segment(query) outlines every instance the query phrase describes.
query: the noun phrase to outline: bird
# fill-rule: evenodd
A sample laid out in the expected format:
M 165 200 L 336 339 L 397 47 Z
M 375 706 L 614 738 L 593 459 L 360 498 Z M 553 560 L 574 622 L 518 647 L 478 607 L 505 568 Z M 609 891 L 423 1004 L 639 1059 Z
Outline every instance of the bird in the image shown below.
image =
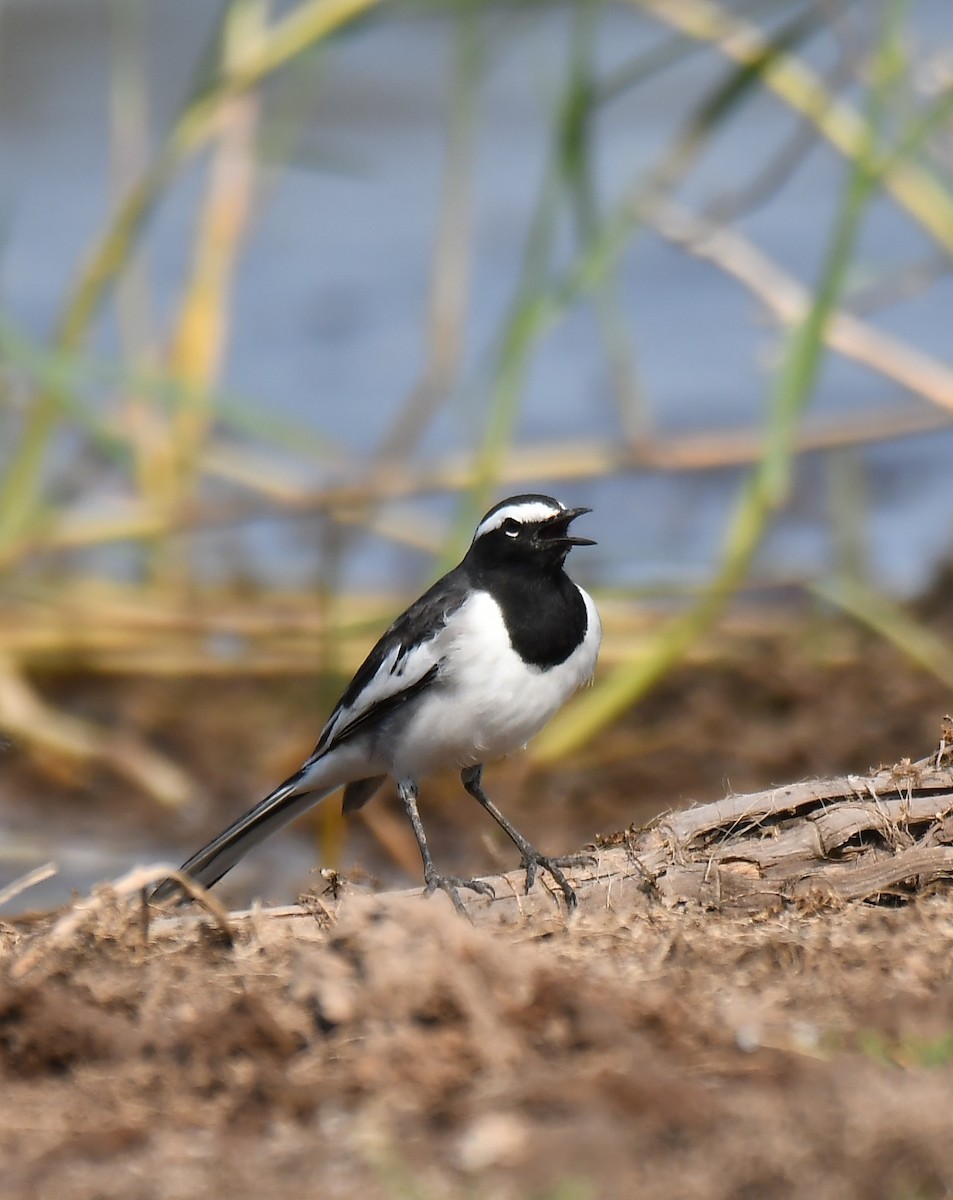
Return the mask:
M 418 809 L 419 780 L 435 771 L 455 767 L 464 788 L 502 829 L 520 852 L 527 894 L 541 869 L 558 885 L 570 913 L 578 899 L 562 868 L 579 860 L 545 857 L 513 826 L 482 789 L 483 765 L 521 749 L 594 674 L 601 637 L 601 620 L 592 598 L 563 569 L 571 548 L 597 544 L 570 532 L 571 523 L 592 509 L 566 507 L 551 496 L 529 493 L 507 497 L 491 508 L 479 522 L 463 560 L 428 589 L 389 626 L 354 675 L 331 714 L 312 752 L 300 769 L 188 859 L 178 872 L 208 889 L 263 840 L 343 786 L 343 813 L 354 813 L 392 777 L 417 842 L 423 866 L 424 895 L 445 891 L 459 913 L 467 914 L 459 890 L 493 896 L 489 882 L 440 874 L 434 865 Z M 181 880 L 170 875 L 151 894 L 154 903 L 187 899 Z

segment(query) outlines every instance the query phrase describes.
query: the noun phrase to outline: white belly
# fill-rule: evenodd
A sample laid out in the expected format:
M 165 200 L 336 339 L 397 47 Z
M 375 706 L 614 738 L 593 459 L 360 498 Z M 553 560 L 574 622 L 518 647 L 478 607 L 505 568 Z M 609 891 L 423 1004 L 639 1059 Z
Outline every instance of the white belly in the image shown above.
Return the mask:
M 592 677 L 601 639 L 601 623 L 592 599 L 581 588 L 589 623 L 584 641 L 562 664 L 546 670 L 526 666 L 513 649 L 500 611 L 487 592 L 476 592 L 452 618 L 438 637 L 443 664 L 437 683 L 423 695 L 394 747 L 393 774 L 398 778 L 417 778 L 430 772 L 452 766 L 463 767 L 500 758 L 524 746 L 544 726 L 572 694 Z

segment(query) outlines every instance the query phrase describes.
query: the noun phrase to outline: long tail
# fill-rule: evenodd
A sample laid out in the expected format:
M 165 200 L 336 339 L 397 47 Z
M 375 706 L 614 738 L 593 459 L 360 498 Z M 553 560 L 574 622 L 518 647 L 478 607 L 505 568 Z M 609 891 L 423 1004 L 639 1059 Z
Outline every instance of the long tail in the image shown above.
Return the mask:
M 303 768 L 228 827 L 186 861 L 179 870 L 207 888 L 213 886 L 253 848 L 322 800 L 341 784 L 337 783 L 322 788 L 317 780 L 308 781 L 309 769 Z M 185 895 L 178 880 L 169 877 L 152 892 L 151 901 L 159 903 Z

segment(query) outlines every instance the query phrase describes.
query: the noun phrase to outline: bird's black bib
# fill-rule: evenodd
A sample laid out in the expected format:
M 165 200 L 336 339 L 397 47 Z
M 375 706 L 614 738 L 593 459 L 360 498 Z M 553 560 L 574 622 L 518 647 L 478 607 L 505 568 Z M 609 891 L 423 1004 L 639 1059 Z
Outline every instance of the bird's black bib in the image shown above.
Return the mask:
M 513 649 L 529 665 L 545 670 L 561 664 L 577 649 L 584 639 L 588 626 L 588 616 L 584 599 L 578 588 L 564 572 L 542 574 L 534 570 L 516 571 L 511 568 L 505 571 L 483 571 L 473 584 L 485 589 L 499 605 Z

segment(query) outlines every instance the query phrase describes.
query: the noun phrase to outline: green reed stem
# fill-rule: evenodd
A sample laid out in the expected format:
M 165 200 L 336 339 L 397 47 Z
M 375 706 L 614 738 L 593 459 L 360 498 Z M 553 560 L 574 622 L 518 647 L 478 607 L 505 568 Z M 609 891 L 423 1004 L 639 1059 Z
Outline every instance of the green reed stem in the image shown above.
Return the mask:
M 701 600 L 671 622 L 641 659 L 617 667 L 585 695 L 556 718 L 534 745 L 534 759 L 545 762 L 576 748 L 628 709 L 683 657 L 688 648 L 712 625 L 747 575 L 773 515 L 784 505 L 790 490 L 798 422 L 813 394 L 823 353 L 824 330 L 845 284 L 862 218 L 879 179 L 875 157 L 895 52 L 897 4 L 891 6 L 879 41 L 872 84 L 868 93 L 864 144 L 858 148 L 836 217 L 813 303 L 802 324 L 792 332 L 781 367 L 770 394 L 764 455 L 745 483 L 729 524 L 720 569 Z

